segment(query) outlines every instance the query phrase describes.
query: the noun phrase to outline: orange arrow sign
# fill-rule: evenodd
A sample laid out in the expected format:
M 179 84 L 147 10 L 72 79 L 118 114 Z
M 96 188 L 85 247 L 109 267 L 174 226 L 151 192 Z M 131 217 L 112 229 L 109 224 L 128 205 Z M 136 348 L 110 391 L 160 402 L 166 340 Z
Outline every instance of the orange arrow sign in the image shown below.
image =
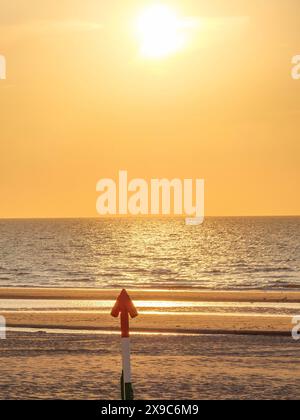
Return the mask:
M 125 289 L 124 288 L 118 297 L 116 302 L 111 312 L 111 315 L 116 318 L 121 314 L 121 330 L 122 336 L 123 338 L 128 337 L 129 337 L 129 315 L 133 318 L 137 317 L 138 313 L 130 297 Z

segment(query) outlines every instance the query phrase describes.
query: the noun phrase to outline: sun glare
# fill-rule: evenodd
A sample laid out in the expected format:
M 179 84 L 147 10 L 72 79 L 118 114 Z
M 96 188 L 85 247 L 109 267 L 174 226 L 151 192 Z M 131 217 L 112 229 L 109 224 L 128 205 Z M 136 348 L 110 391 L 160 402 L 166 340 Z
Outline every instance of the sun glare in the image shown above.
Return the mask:
M 166 5 L 158 4 L 147 7 L 141 12 L 137 21 L 137 32 L 142 56 L 148 58 L 159 59 L 175 53 L 183 48 L 185 44 L 184 21 L 180 19 L 172 8 Z

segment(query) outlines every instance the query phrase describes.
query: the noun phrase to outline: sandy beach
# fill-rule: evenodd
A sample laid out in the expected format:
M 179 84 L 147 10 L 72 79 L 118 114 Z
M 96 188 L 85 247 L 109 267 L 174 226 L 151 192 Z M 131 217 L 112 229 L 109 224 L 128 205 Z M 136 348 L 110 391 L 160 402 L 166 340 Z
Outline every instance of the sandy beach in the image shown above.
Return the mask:
M 265 399 L 300 399 L 300 378 L 299 343 L 284 337 L 213 335 L 134 335 L 132 337 L 132 373 L 136 399 Z M 40 332 L 15 332 L 8 332 L 8 339 L 0 342 L 0 369 L 1 373 L 0 388 L 1 399 L 119 399 L 120 355 L 120 340 L 116 335 L 87 333 L 81 334 L 70 333 L 64 334 Z
M 300 313 L 299 292 L 265 292 L 261 291 L 241 292 L 163 291 L 129 290 L 139 311 L 139 317 L 131 321 L 133 360 L 133 373 L 137 399 L 279 399 L 298 399 L 300 395 L 299 343 L 291 338 L 292 318 Z M 0 289 L 0 314 L 6 318 L 8 328 L 7 339 L 0 341 L 1 398 L 60 398 L 119 399 L 120 352 L 119 320 L 110 317 L 110 310 L 119 290 L 39 289 L 12 289 Z

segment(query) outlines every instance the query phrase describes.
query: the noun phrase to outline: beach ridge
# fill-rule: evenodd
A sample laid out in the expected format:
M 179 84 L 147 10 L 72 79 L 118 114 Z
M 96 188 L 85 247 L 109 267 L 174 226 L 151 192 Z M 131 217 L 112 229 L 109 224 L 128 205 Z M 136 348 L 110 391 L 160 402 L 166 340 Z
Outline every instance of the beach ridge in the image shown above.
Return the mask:
M 213 290 L 185 290 L 171 289 L 167 290 L 149 289 L 128 289 L 132 298 L 136 300 L 175 301 L 202 302 L 275 302 L 300 303 L 300 291 L 284 291 L 262 290 L 243 290 L 239 291 Z M 121 289 L 98 289 L 76 288 L 13 288 L 0 288 L 0 299 L 12 299 L 69 300 L 114 300 L 118 295 Z

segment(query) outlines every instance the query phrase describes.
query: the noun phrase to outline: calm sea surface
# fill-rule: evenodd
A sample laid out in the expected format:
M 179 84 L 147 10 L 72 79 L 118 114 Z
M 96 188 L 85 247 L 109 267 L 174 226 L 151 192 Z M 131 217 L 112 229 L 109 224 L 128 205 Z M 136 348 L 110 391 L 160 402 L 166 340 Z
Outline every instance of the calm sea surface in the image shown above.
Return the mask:
M 167 219 L 161 220 L 141 219 L 137 220 L 123 219 L 106 220 L 96 219 L 50 220 L 0 220 L 0 286 L 83 287 L 113 288 L 117 287 L 148 288 L 193 288 L 228 289 L 300 289 L 300 218 L 207 218 L 202 226 L 186 226 L 183 220 Z

